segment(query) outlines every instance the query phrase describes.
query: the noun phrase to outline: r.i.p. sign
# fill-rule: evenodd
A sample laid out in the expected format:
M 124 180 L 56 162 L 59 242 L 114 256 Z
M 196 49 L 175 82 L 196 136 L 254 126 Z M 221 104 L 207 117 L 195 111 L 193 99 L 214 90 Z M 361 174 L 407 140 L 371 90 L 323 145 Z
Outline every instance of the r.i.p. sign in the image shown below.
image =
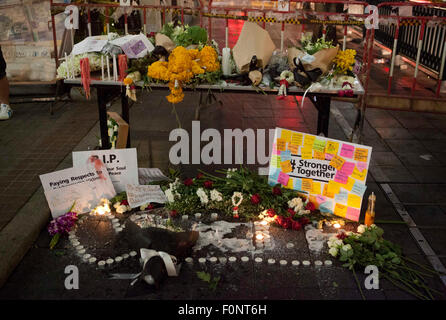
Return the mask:
M 269 185 L 281 184 L 285 187 L 306 193 L 310 199 L 321 212 L 331 213 L 350 220 L 358 221 L 363 197 L 366 187 L 365 183 L 371 156 L 372 148 L 365 146 L 309 134 L 280 128 L 276 128 L 269 170 Z

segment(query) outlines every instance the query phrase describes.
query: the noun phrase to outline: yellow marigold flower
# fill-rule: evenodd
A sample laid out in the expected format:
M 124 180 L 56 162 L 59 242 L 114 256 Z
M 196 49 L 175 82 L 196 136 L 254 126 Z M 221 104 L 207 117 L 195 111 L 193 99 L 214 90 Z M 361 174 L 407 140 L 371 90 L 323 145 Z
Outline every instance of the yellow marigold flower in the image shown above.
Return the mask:
M 134 81 L 130 78 L 126 77 L 123 81 L 124 85 L 128 86 L 132 84 L 133 82 Z

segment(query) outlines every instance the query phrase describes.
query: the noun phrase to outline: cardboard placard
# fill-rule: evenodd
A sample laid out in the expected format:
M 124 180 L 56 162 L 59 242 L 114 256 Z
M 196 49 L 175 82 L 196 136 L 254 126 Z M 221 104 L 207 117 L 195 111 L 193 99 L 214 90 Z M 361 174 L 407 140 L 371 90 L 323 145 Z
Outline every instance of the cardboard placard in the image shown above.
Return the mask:
M 126 148 L 127 144 L 128 134 L 129 130 L 129 126 L 127 122 L 123 120 L 121 116 L 118 113 L 114 112 L 107 112 L 108 117 L 113 119 L 114 120 L 115 120 L 118 125 L 118 132 L 116 144 L 115 148 L 118 149 L 122 149 Z
M 95 164 L 92 159 L 97 158 L 103 161 L 103 162 L 107 168 L 108 173 L 115 188 L 118 193 L 126 190 L 126 185 L 131 184 L 138 185 L 138 174 L 137 155 L 136 148 L 132 148 L 128 149 L 97 150 L 88 151 L 73 152 L 73 167 L 81 167 L 86 166 L 94 169 Z
M 51 211 L 52 217 L 55 218 L 66 213 L 75 201 L 75 206 L 73 210 L 78 213 L 85 213 L 89 212 L 97 206 L 102 198 L 109 199 L 117 195 L 104 164 L 100 167 L 94 168 L 85 167 L 87 166 L 66 169 L 42 175 L 39 176 L 43 187 L 45 195 Z
M 164 193 L 161 189 L 159 185 L 137 185 L 127 184 L 126 186 L 127 200 L 131 208 L 135 208 L 145 204 L 152 203 L 162 203 L 160 204 L 166 203 L 167 199 Z
M 334 214 L 353 221 L 358 221 L 360 213 L 362 200 L 366 187 L 365 183 L 371 156 L 372 148 L 370 147 L 324 137 L 289 130 L 276 127 L 269 170 L 269 185 L 275 185 L 279 183 L 288 188 L 295 189 L 308 195 L 311 202 L 322 212 Z

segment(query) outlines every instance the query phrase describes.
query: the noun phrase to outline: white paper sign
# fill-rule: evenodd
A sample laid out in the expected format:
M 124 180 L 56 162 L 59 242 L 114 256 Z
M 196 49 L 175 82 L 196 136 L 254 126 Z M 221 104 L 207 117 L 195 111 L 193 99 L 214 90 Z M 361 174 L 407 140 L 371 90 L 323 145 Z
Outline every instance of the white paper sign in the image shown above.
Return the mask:
M 283 12 L 288 12 L 290 9 L 289 5 L 289 0 L 279 0 L 278 3 L 278 11 Z
M 168 180 L 168 178 L 164 175 L 160 169 L 156 168 L 138 168 L 139 182 L 140 185 L 149 184 L 152 182 L 159 181 Z
M 99 39 L 95 37 L 88 37 L 86 38 L 80 42 L 74 45 L 72 52 L 73 55 L 77 55 L 90 52 L 100 52 L 107 43 L 107 39 Z
M 66 213 L 75 201 L 75 207 L 73 211 L 80 213 L 85 213 L 89 212 L 99 204 L 101 198 L 105 198 L 110 199 L 116 195 L 113 185 L 105 167 L 101 170 L 85 167 L 70 168 L 46 174 L 40 176 L 41 181 L 47 201 L 49 205 L 53 219 Z
M 148 39 L 145 35 L 141 33 L 137 35 L 127 35 L 123 37 L 110 41 L 114 45 L 118 46 L 122 49 L 129 59 L 141 58 L 145 56 L 150 52 L 154 50 L 154 46 Z
M 156 203 L 166 203 L 167 199 L 164 193 L 161 189 L 159 185 L 135 185 L 128 184 L 126 187 L 127 196 L 127 200 L 131 208 L 139 207 L 144 204 L 155 202 Z
M 106 166 L 112 182 L 117 193 L 124 191 L 126 184 L 138 184 L 138 176 L 137 153 L 136 148 L 131 148 L 129 149 L 96 150 L 77 152 L 73 152 L 73 167 L 81 167 L 86 166 L 93 169 L 97 164 L 94 159 L 100 159 Z

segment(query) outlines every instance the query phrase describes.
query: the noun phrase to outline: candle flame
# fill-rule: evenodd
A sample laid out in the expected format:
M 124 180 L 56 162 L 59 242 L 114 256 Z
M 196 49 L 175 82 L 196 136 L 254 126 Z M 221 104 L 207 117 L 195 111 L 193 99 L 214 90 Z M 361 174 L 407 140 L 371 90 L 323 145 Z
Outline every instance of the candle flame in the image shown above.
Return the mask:
M 93 215 L 97 215 L 101 216 L 110 214 L 111 212 L 109 201 L 105 199 L 101 199 L 101 204 L 96 207 L 92 212 Z
M 337 229 L 338 229 L 342 226 L 338 223 L 336 223 L 332 225 L 334 226 L 333 227 Z
M 257 240 L 263 240 L 264 238 L 263 234 L 257 234 L 256 237 Z
M 260 224 L 265 226 L 265 224 L 266 226 L 268 222 L 266 220 L 262 220 L 260 223 Z

